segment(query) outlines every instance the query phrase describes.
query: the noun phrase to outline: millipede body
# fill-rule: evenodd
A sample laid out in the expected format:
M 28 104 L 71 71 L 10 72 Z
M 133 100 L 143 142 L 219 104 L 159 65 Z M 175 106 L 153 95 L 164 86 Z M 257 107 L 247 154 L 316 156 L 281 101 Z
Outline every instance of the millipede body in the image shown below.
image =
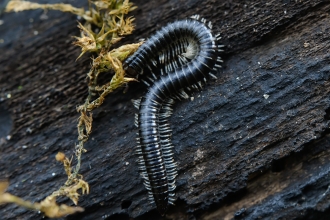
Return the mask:
M 125 61 L 124 66 L 126 72 L 131 75 L 135 75 L 148 86 L 148 90 L 142 98 L 133 102 L 139 110 L 135 120 L 135 125 L 139 128 L 137 142 L 138 143 L 137 150 L 139 167 L 141 176 L 148 191 L 150 200 L 155 203 L 160 213 L 164 216 L 169 204 L 173 204 L 174 200 L 175 179 L 177 175 L 176 164 L 173 157 L 171 138 L 172 135 L 168 119 L 172 112 L 173 101 L 188 98 L 190 93 L 201 90 L 202 86 L 210 76 L 216 78 L 212 73 L 216 73 L 222 61 L 219 55 L 222 45 L 218 45 L 219 35 L 213 35 L 211 22 L 207 23 L 204 19 L 196 15 L 188 19 L 173 22 L 167 25 L 157 32 L 149 39 L 130 57 Z

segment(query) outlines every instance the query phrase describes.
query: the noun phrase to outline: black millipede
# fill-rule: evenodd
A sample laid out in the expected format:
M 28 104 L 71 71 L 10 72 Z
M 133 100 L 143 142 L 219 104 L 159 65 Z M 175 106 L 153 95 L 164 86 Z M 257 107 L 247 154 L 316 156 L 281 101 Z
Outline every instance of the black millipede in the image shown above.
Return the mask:
M 188 19 L 173 22 L 167 25 L 157 32 L 149 39 L 130 57 L 124 63 L 124 68 L 127 74 L 131 75 L 135 75 L 148 86 L 148 90 L 142 98 L 133 102 L 135 106 L 139 109 L 135 122 L 138 128 L 137 149 L 139 169 L 145 185 L 148 191 L 150 200 L 155 203 L 160 213 L 164 216 L 169 204 L 173 204 L 174 200 L 175 179 L 177 175 L 176 164 L 173 159 L 172 145 L 171 140 L 171 131 L 168 119 L 172 112 L 172 107 L 175 98 L 178 100 L 188 98 L 193 91 L 199 91 L 210 76 L 216 78 L 212 73 L 216 73 L 222 61 L 219 55 L 223 46 L 218 44 L 219 35 L 213 35 L 211 22 L 207 23 L 204 19 L 196 15 Z

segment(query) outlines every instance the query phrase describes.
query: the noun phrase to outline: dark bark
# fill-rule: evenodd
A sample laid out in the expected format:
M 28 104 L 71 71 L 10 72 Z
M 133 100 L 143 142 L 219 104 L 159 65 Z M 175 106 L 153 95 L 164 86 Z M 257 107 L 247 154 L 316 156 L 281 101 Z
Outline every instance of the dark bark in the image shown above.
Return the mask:
M 213 22 L 214 29 L 222 34 L 225 47 L 223 69 L 217 74 L 218 80 L 212 81 L 200 92 L 194 94 L 194 99 L 176 103 L 171 119 L 175 157 L 178 163 L 177 196 L 176 206 L 170 207 L 166 219 L 256 219 L 260 218 L 287 219 L 325 219 L 330 213 L 330 194 L 328 190 L 330 183 L 330 135 L 329 131 L 330 107 L 330 3 L 326 1 L 196 1 L 142 1 L 134 1 L 139 8 L 133 13 L 136 18 L 136 31 L 122 43 L 136 42 L 140 38 L 145 38 L 168 22 L 195 14 L 199 14 Z M 87 55 L 75 63 L 80 49 L 71 44 L 71 36 L 79 33 L 76 27 L 76 17 L 58 12 L 48 12 L 48 20 L 41 20 L 42 10 L 4 14 L 0 17 L 4 22 L 0 27 L 0 39 L 4 39 L 4 43 L 0 44 L 0 100 L 0 136 L 0 177 L 10 179 L 9 192 L 31 201 L 40 201 L 63 184 L 66 178 L 61 164 L 55 162 L 54 157 L 59 150 L 69 155 L 73 153 L 77 135 L 76 128 L 78 115 L 74 107 L 84 102 L 87 92 L 87 84 L 85 78 L 91 63 Z M 135 110 L 130 100 L 143 95 L 144 87 L 132 83 L 127 93 L 118 92 L 109 96 L 104 104 L 94 112 L 93 131 L 82 159 L 83 164 L 81 172 L 91 188 L 90 194 L 81 197 L 79 204 L 87 210 L 82 214 L 67 217 L 67 219 L 130 219 L 162 219 L 153 206 L 148 203 L 146 191 L 139 176 L 134 151 L 136 129 L 133 122 Z M 5 205 L 0 208 L 1 216 L 5 219 L 41 219 L 43 215 L 12 205 Z M 10 132 L 12 139 L 7 142 L 4 137 Z M 66 198 L 58 201 L 73 204 Z

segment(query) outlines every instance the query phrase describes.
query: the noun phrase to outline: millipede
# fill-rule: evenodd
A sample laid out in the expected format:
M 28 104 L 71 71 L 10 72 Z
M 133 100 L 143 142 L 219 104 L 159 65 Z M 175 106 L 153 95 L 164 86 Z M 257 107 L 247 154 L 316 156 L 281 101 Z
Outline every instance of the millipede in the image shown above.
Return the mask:
M 136 76 L 141 81 L 147 85 L 148 89 L 146 93 L 141 99 L 133 101 L 134 106 L 138 109 L 138 113 L 135 118 L 135 124 L 139 130 L 137 134 L 137 153 L 140 173 L 144 181 L 144 184 L 148 192 L 150 201 L 155 203 L 161 215 L 164 215 L 168 208 L 169 204 L 173 204 L 175 195 L 174 191 L 176 187 L 175 180 L 177 173 L 176 164 L 173 158 L 173 145 L 171 141 L 172 134 L 168 120 L 172 112 L 172 107 L 175 100 L 187 99 L 192 92 L 199 91 L 210 77 L 216 78 L 215 74 L 221 66 L 222 61 L 219 54 L 222 50 L 223 45 L 219 45 L 220 35 L 212 35 L 212 24 L 198 15 L 195 15 L 190 18 L 169 23 L 158 31 L 143 44 L 140 47 L 135 53 L 124 62 L 124 68 L 127 74 Z

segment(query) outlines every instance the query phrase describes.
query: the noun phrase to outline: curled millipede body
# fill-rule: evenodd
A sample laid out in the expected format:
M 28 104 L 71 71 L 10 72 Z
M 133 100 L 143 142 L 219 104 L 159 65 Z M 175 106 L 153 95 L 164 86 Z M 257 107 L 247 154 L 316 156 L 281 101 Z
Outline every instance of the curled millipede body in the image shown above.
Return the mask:
M 137 150 L 140 173 L 144 180 L 144 184 L 148 190 L 150 201 L 155 202 L 159 212 L 163 215 L 166 211 L 169 204 L 173 204 L 174 200 L 175 179 L 177 175 L 176 164 L 173 157 L 171 138 L 172 135 L 168 119 L 172 112 L 172 107 L 175 99 L 178 100 L 188 98 L 190 93 L 201 90 L 202 86 L 210 76 L 216 78 L 212 73 L 216 73 L 222 61 L 219 55 L 222 45 L 218 45 L 219 35 L 212 35 L 211 27 L 211 23 L 206 24 L 205 18 L 199 19 L 198 15 L 191 17 L 193 18 L 174 22 L 167 25 L 157 32 L 148 40 L 130 57 L 125 61 L 124 66 L 126 72 L 131 75 L 135 75 L 148 86 L 148 92 L 139 100 L 135 100 L 133 103 L 139 110 L 135 120 L 135 124 L 139 129 L 137 141 L 138 145 Z

